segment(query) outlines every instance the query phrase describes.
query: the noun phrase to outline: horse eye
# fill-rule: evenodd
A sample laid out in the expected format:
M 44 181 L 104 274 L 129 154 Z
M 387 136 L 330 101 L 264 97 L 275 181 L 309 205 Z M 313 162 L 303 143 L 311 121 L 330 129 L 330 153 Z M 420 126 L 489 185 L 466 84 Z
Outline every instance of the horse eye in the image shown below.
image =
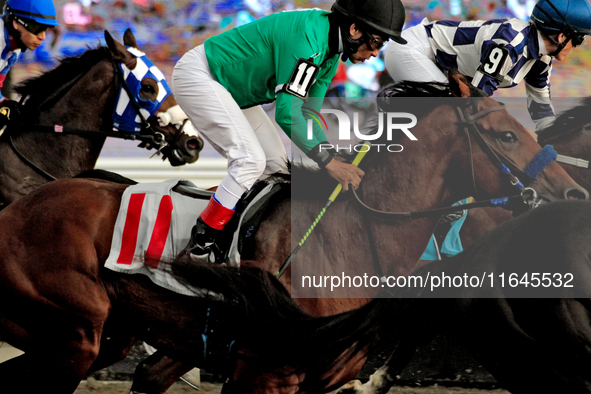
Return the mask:
M 151 94 L 155 94 L 156 92 L 156 88 L 155 90 L 154 86 L 148 84 L 142 85 L 141 91 L 142 90 L 144 93 Z
M 504 133 L 499 133 L 499 135 L 498 137 L 502 142 L 507 143 L 512 143 L 517 141 L 517 139 L 514 133 L 512 132 L 502 132 Z

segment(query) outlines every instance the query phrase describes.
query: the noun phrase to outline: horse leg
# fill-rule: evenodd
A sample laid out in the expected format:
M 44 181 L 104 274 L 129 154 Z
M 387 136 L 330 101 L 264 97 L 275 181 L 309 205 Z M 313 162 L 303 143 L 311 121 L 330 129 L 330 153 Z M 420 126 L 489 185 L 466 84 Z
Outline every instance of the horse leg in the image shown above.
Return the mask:
M 53 394 L 73 394 L 91 363 L 88 359 L 86 362 L 81 361 L 79 356 L 75 356 L 71 354 L 64 354 L 56 359 L 54 353 L 48 354 L 45 349 L 40 352 L 28 349 L 26 353 L 0 364 L 0 371 L 1 393 L 6 394 L 36 394 L 49 391 Z
M 100 351 L 96 359 L 88 371 L 90 373 L 100 370 L 126 358 L 133 346 L 138 341 L 134 338 L 125 336 L 117 337 L 119 336 L 111 337 L 103 335 L 103 339 L 101 341 Z
M 363 385 L 360 380 L 355 380 L 348 383 L 338 390 L 337 394 L 386 394 L 394 384 L 396 380 L 396 376 L 400 374 L 415 354 L 420 341 L 408 338 L 404 338 L 399 344 L 395 351 L 388 359 L 384 365 L 371 375 L 368 381 Z
M 177 381 L 186 373 L 191 370 L 193 366 L 172 360 L 159 351 L 157 351 L 147 358 L 137 366 L 134 375 L 133 382 L 130 393 L 135 394 L 163 394 Z

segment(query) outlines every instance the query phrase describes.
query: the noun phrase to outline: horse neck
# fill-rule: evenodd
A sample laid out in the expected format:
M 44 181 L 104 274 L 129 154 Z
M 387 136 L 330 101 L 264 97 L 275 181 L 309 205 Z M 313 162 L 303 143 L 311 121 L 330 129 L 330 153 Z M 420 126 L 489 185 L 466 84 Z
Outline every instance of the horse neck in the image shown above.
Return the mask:
M 91 131 L 108 130 L 116 96 L 117 88 L 114 83 L 115 76 L 113 66 L 110 60 L 106 59 L 99 62 L 77 81 L 72 88 L 51 107 L 40 109 L 37 123 L 45 125 L 57 125 Z M 92 169 L 95 165 L 105 141 L 105 137 L 90 137 L 74 135 L 56 135 L 45 133 L 25 133 L 22 138 L 28 141 L 27 149 L 31 149 L 31 156 L 38 158 L 35 162 L 52 175 L 58 178 L 72 177 L 83 171 Z
M 434 110 L 428 118 L 424 119 L 413 129 L 418 141 L 403 140 L 404 151 L 397 153 L 387 153 L 376 155 L 365 163 L 366 174 L 362 183 L 362 192 L 367 205 L 380 210 L 390 212 L 411 212 L 427 210 L 448 206 L 461 199 L 469 196 L 473 186 L 471 179 L 463 168 L 469 167 L 464 161 L 467 156 L 467 146 L 465 137 L 458 133 L 454 118 L 442 126 L 441 119 L 448 119 L 450 115 L 443 115 L 440 111 L 449 113 L 451 109 L 447 106 Z M 371 226 L 383 271 L 387 275 L 404 275 L 411 271 L 422 254 L 440 217 L 422 219 L 404 220 L 391 219 L 387 220 L 373 218 Z M 360 215 L 372 216 L 360 209 Z

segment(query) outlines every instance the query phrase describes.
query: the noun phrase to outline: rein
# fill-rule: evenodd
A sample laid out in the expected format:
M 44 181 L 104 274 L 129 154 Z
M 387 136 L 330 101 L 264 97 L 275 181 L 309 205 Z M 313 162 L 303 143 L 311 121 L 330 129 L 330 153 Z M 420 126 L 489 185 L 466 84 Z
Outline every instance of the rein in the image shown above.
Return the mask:
M 25 128 L 30 132 L 38 132 L 53 133 L 77 135 L 87 137 L 106 137 L 117 138 L 127 140 L 137 140 L 156 147 L 157 152 L 160 152 L 167 144 L 163 133 L 155 131 L 151 124 L 145 118 L 133 98 L 133 96 L 121 70 L 111 56 L 110 60 L 116 76 L 120 81 L 129 97 L 133 109 L 141 121 L 142 133 L 136 134 L 121 130 L 117 131 L 100 131 L 66 127 L 59 125 L 47 126 L 49 125 L 31 124 L 14 121 L 9 120 L 9 124 L 0 131 L 0 135 L 6 130 L 10 131 L 11 128 Z M 57 178 L 42 169 L 36 165 L 21 152 L 19 150 L 14 142 L 12 134 L 7 132 L 9 145 L 17 157 L 36 172 L 49 181 L 57 180 Z M 90 69 L 85 72 L 81 73 L 47 98 L 39 105 L 39 108 L 55 103 L 62 97 L 83 77 L 90 71 Z M 21 99 L 21 104 L 25 103 L 26 99 Z

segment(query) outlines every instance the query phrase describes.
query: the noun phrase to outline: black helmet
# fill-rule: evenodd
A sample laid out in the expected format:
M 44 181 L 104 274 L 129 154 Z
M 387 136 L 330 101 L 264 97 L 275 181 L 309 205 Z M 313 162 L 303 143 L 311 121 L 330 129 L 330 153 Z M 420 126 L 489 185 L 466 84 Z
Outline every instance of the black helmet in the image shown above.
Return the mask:
M 400 0 L 336 0 L 332 7 L 332 11 L 337 12 L 353 20 L 360 21 L 377 34 L 385 38 L 389 38 L 401 44 L 406 44 L 406 40 L 401 37 L 401 33 L 405 20 L 405 10 L 403 5 Z

